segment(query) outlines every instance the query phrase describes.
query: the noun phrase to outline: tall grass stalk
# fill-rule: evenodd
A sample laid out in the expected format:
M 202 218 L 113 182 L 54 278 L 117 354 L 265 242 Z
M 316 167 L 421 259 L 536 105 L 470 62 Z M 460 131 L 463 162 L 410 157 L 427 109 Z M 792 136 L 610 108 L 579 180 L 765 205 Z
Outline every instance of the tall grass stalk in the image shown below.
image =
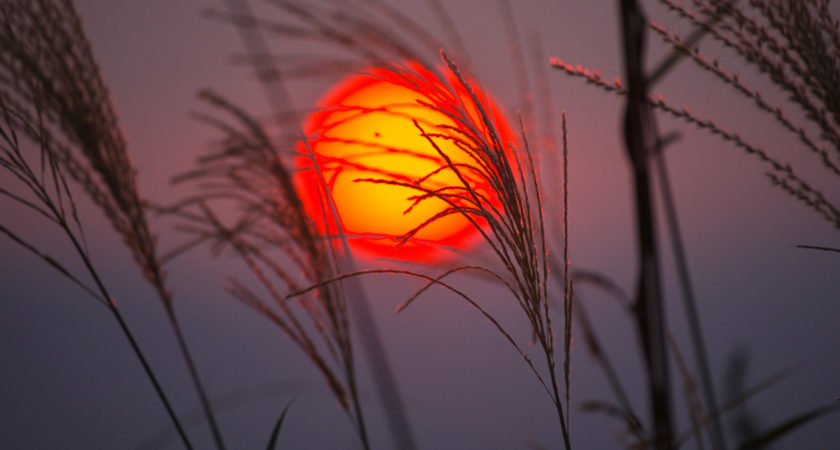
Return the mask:
M 647 83 L 643 69 L 646 19 L 637 2 L 630 0 L 620 0 L 620 11 L 625 71 L 628 82 L 624 127 L 625 146 L 628 153 L 634 180 L 637 239 L 639 250 L 639 283 L 634 311 L 642 341 L 652 416 L 654 446 L 658 449 L 673 449 L 669 370 L 665 337 L 666 331 L 663 299 L 661 294 L 660 267 L 657 244 L 653 199 L 649 166 L 654 153 L 657 137 L 656 127 L 647 102 Z
M 32 202 L 4 187 L 0 187 L 1 195 L 37 213 L 59 228 L 70 241 L 76 254 L 81 260 L 87 273 L 94 282 L 94 286 L 90 286 L 74 275 L 60 262 L 0 223 L 0 233 L 39 258 L 82 289 L 107 308 L 117 322 L 120 330 L 128 341 L 135 356 L 140 363 L 185 447 L 191 449 L 192 445 L 171 403 L 121 312 L 95 267 L 85 244 L 83 231 L 74 200 L 62 170 L 49 146 L 50 138 L 31 127 L 32 123 L 17 111 L 10 111 L 5 98 L 0 97 L 0 106 L 4 119 L 0 132 L 3 142 L 0 146 L 0 166 L 21 181 L 36 199 Z M 16 129 L 24 129 L 31 133 L 26 137 L 40 144 L 40 157 L 44 163 L 40 175 L 31 166 L 21 150 Z

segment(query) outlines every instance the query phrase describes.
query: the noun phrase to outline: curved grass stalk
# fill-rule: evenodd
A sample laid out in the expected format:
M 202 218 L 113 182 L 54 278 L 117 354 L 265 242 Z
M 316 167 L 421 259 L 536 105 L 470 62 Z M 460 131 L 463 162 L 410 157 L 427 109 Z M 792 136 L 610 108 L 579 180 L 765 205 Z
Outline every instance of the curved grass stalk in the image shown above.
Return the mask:
M 50 145 L 52 138 L 45 129 L 36 130 L 23 110 L 10 110 L 5 98 L 0 95 L 0 106 L 4 120 L 0 128 L 0 167 L 15 177 L 35 199 L 31 201 L 5 188 L 0 188 L 0 194 L 25 207 L 34 211 L 54 225 L 69 239 L 73 249 L 82 262 L 87 273 L 94 282 L 94 286 L 90 286 L 71 273 L 65 266 L 5 226 L 0 223 L 0 233 L 41 259 L 79 287 L 108 309 L 113 316 L 152 385 L 185 447 L 191 449 L 192 445 L 174 409 L 129 326 L 95 267 L 84 243 L 84 233 L 73 196 L 61 167 Z M 33 169 L 21 150 L 17 132 L 18 128 L 39 147 L 39 156 L 42 162 L 42 169 L 40 175 Z M 39 113 L 38 105 L 34 105 Z
M 495 280 L 503 284 L 512 294 L 516 294 L 515 289 L 511 286 L 497 273 L 482 266 L 460 266 L 448 270 L 439 275 L 434 277 L 410 270 L 392 269 L 374 269 L 342 274 L 314 285 L 286 294 L 287 299 L 295 298 L 327 285 L 345 280 L 362 276 L 368 276 L 376 274 L 392 274 L 417 278 L 421 279 L 427 282 L 423 287 L 418 290 L 396 308 L 397 313 L 404 311 L 416 300 L 431 287 L 440 286 L 455 294 L 472 306 L 494 326 L 513 347 L 531 369 L 548 395 L 552 395 L 552 390 L 545 381 L 529 356 L 522 349 L 516 341 L 494 317 L 483 308 L 470 296 L 463 291 L 441 280 L 456 273 L 469 270 L 479 271 L 489 275 Z

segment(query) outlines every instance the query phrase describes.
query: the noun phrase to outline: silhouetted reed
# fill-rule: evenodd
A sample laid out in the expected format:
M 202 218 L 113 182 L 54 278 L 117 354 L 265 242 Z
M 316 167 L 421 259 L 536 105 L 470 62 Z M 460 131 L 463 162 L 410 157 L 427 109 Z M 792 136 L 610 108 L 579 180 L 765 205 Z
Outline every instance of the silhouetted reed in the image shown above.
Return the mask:
M 358 350 L 370 354 L 372 380 L 384 406 L 396 447 L 409 450 L 415 446 L 388 361 L 368 311 L 354 315 L 354 306 L 366 304 L 356 277 L 387 274 L 420 279 L 425 284 L 396 308 L 402 312 L 435 285 L 444 288 L 476 309 L 521 356 L 553 403 L 565 449 L 572 448 L 570 420 L 572 324 L 574 314 L 585 346 L 605 374 L 616 401 L 588 400 L 582 409 L 616 417 L 628 427 L 629 447 L 671 449 L 693 437 L 701 449 L 706 438 L 714 449 L 725 449 L 718 417 L 779 377 L 751 391 L 730 393 L 731 403 L 717 403 L 663 158 L 670 137 L 658 135 L 652 111 L 661 111 L 722 138 L 759 159 L 774 184 L 840 229 L 840 208 L 797 169 L 739 134 L 649 92 L 682 56 L 730 87 L 796 137 L 804 150 L 833 176 L 840 174 L 840 33 L 826 0 L 791 2 L 754 0 L 744 7 L 725 0 L 692 0 L 693 9 L 671 0 L 660 0 L 668 9 L 700 30 L 685 40 L 660 24 L 646 21 L 635 0 L 620 0 L 626 80 L 605 81 L 600 73 L 553 58 L 550 66 L 610 92 L 626 96 L 624 139 L 633 175 L 639 249 L 639 294 L 632 296 L 601 274 L 571 268 L 569 252 L 568 155 L 565 112 L 555 121 L 545 77 L 536 76 L 538 98 L 533 95 L 512 4 L 502 0 L 500 10 L 521 109 L 509 115 L 500 114 L 472 71 L 469 52 L 442 1 L 427 0 L 447 42 L 384 0 L 311 3 L 297 0 L 266 0 L 276 17 L 255 17 L 244 0 L 228 0 L 229 10 L 207 9 L 205 17 L 234 25 L 244 38 L 245 54 L 234 55 L 233 63 L 253 67 L 272 109 L 266 120 L 207 88 L 198 95 L 211 111 L 195 116 L 221 133 L 215 147 L 174 180 L 195 187 L 194 194 L 153 209 L 177 220 L 176 229 L 188 236 L 182 244 L 159 257 L 123 134 L 79 18 L 70 1 L 0 0 L 0 170 L 3 174 L 0 196 L 56 226 L 69 240 L 88 273 L 83 278 L 1 221 L 0 233 L 49 264 L 112 312 L 187 448 L 193 448 L 187 433 L 99 273 L 87 248 L 73 183 L 105 214 L 161 301 L 218 449 L 224 448 L 223 436 L 180 327 L 163 271 L 163 263 L 197 246 L 234 253 L 248 271 L 248 277 L 227 276 L 223 289 L 272 323 L 313 363 L 367 450 L 372 445 L 359 394 Z M 435 110 L 446 123 L 409 118 L 416 133 L 435 153 L 421 156 L 438 166 L 421 176 L 410 176 L 340 157 L 319 155 L 313 143 L 329 135 L 329 127 L 305 135 L 303 112 L 295 106 L 287 84 L 298 80 L 335 79 L 360 71 L 417 92 L 414 106 Z M 325 173 L 349 167 L 359 170 L 354 182 L 408 190 L 406 213 L 431 200 L 446 206 L 394 240 L 394 246 L 416 243 L 424 230 L 453 214 L 467 218 L 487 251 L 428 267 L 435 275 L 393 266 L 358 271 L 354 266 L 347 239 L 362 237 L 342 230 Z M 590 283 L 616 298 L 621 309 L 635 319 L 651 408 L 650 423 L 643 423 L 598 337 L 595 324 L 575 294 L 575 283 Z M 672 339 L 664 319 L 652 185 L 661 193 L 683 295 L 697 371 L 696 376 Z M 527 322 L 530 340 L 516 335 L 467 291 L 448 281 L 455 274 L 479 274 L 515 301 Z M 787 96 L 784 110 L 695 46 L 707 34 L 770 80 Z M 672 355 L 682 378 L 685 403 L 694 427 L 680 434 L 673 430 L 669 373 Z M 810 411 L 760 435 L 743 435 L 744 445 L 760 447 L 801 424 L 837 408 L 830 406 Z M 643 70 L 644 31 L 651 30 L 673 49 L 672 56 L 649 73 Z M 318 181 L 319 215 L 304 207 L 295 169 Z M 273 43 L 323 44 L 325 53 L 273 52 Z M 559 195 L 546 218 L 541 174 L 549 173 L 555 183 L 546 185 Z M 279 416 L 268 440 L 270 449 L 276 444 L 291 401 Z M 562 299 L 562 339 L 552 315 L 552 298 Z M 371 145 L 371 152 L 410 153 L 411 149 Z M 548 253 L 552 239 L 561 243 L 562 262 Z M 544 59 L 537 38 L 530 43 L 535 60 Z M 790 106 L 801 110 L 805 124 L 785 110 Z M 343 110 L 366 114 L 363 106 L 342 105 Z M 532 360 L 527 345 L 534 345 L 543 361 Z M 453 184 L 437 183 L 440 174 L 452 175 Z M 452 151 L 467 155 L 466 163 L 453 157 Z M 562 294 L 550 295 L 551 280 Z

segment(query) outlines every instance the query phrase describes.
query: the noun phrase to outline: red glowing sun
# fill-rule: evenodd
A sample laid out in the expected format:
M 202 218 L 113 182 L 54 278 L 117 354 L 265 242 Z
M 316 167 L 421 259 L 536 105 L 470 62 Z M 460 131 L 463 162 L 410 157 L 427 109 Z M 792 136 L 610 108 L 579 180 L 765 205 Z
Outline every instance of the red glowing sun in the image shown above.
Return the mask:
M 494 124 L 496 135 L 505 147 L 514 140 L 513 133 L 499 110 L 491 100 L 470 83 L 475 98 L 455 76 L 447 76 L 444 82 L 430 71 L 413 63 L 409 68 L 374 69 L 344 79 L 318 103 L 318 110 L 309 116 L 305 128 L 308 141 L 298 149 L 303 153 L 315 155 L 319 171 L 314 170 L 311 157 L 298 157 L 297 162 L 297 181 L 306 210 L 322 231 L 334 235 L 337 231 L 330 214 L 321 200 L 321 179 L 329 188 L 341 227 L 353 248 L 369 256 L 428 262 L 438 260 L 452 253 L 443 249 L 466 250 L 474 243 L 478 225 L 485 223 L 476 217 L 472 221 L 460 213 L 451 213 L 452 204 L 434 195 L 427 195 L 420 201 L 417 197 L 442 189 L 459 189 L 468 183 L 470 188 L 491 198 L 486 182 L 458 174 L 451 167 L 477 165 L 476 159 L 463 147 L 476 144 L 463 136 L 479 133 L 489 142 L 487 120 Z M 401 243 L 399 238 L 420 227 L 408 242 Z M 473 98 L 477 99 L 489 119 L 483 119 Z

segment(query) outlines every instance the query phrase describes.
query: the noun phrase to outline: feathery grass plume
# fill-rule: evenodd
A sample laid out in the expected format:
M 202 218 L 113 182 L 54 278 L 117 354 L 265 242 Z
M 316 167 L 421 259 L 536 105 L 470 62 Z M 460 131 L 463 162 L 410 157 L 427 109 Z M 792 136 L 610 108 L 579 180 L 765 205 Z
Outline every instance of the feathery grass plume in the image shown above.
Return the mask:
M 198 117 L 225 134 L 219 149 L 201 158 L 196 169 L 176 177 L 176 182 L 195 182 L 202 188 L 198 193 L 162 210 L 180 219 L 179 229 L 195 236 L 182 250 L 192 246 L 209 243 L 219 251 L 228 248 L 241 258 L 256 280 L 257 289 L 237 277 L 229 276 L 225 288 L 230 294 L 274 323 L 298 346 L 324 377 L 328 386 L 353 424 L 364 447 L 370 448 L 358 392 L 347 300 L 340 286 L 324 282 L 336 277 L 336 262 L 330 241 L 319 234 L 294 187 L 292 177 L 283 160 L 283 150 L 277 147 L 259 122 L 244 111 L 212 91 L 204 90 L 199 96 L 224 114 L 226 119 L 204 114 Z M 311 286 L 318 287 L 292 300 L 287 294 Z
M 128 157 L 125 144 L 103 80 L 81 27 L 81 22 L 70 2 L 28 1 L 5 0 L 1 3 L 3 26 L 0 50 L 0 79 L 3 83 L 1 93 L 8 105 L 16 109 L 21 118 L 32 123 L 38 123 L 33 115 L 34 104 L 39 106 L 41 126 L 33 129 L 50 134 L 48 141 L 56 161 L 64 167 L 67 174 L 81 185 L 97 205 L 101 207 L 132 253 L 148 280 L 164 291 L 162 274 L 154 258 L 153 240 L 145 220 L 141 200 L 137 192 L 135 172 Z M 40 138 L 29 134 L 32 139 Z
M 394 73 L 408 85 L 420 86 L 424 97 L 417 102 L 442 113 L 455 123 L 451 126 L 414 122 L 418 132 L 440 155 L 442 167 L 416 180 L 403 180 L 376 178 L 361 178 L 354 181 L 406 187 L 418 192 L 409 198 L 414 206 L 430 199 L 442 199 L 448 206 L 398 239 L 405 243 L 426 227 L 451 214 L 463 214 L 481 235 L 504 270 L 496 272 L 489 269 L 464 266 L 453 269 L 434 279 L 399 307 L 398 311 L 403 310 L 431 285 L 440 283 L 443 277 L 465 270 L 480 270 L 503 282 L 516 299 L 531 326 L 534 338 L 544 354 L 550 380 L 548 385 L 533 364 L 503 327 L 474 301 L 462 293 L 457 292 L 493 323 L 517 349 L 535 373 L 555 404 L 566 448 L 571 447 L 557 375 L 554 336 L 549 310 L 547 282 L 548 278 L 547 249 L 541 195 L 528 142 L 523 132 L 521 143 L 505 141 L 494 116 L 487 105 L 486 94 L 473 83 L 469 83 L 446 53 L 442 52 L 442 58 L 452 76 L 451 83 L 442 74 L 430 82 L 427 74 L 418 74 L 413 69 L 393 67 Z M 424 185 L 424 180 L 439 171 L 452 171 L 460 184 L 434 188 Z M 456 164 L 438 143 L 439 139 L 451 142 L 460 150 L 468 154 L 470 162 Z
M 441 218 L 456 214 L 466 215 L 482 236 L 505 269 L 495 273 L 484 267 L 460 266 L 433 277 L 409 271 L 389 269 L 339 275 L 323 284 L 364 274 L 381 273 L 399 273 L 424 279 L 429 283 L 403 304 L 401 309 L 407 306 L 431 285 L 441 285 L 463 298 L 485 315 L 526 360 L 550 395 L 557 409 L 565 444 L 569 446 L 567 427 L 557 378 L 552 326 L 548 312 L 547 287 L 548 270 L 545 261 L 547 248 L 533 160 L 530 153 L 520 148 L 524 163 L 515 160 L 512 144 L 500 139 L 491 113 L 487 110 L 483 93 L 464 80 L 472 78 L 460 74 L 469 68 L 460 62 L 468 61 L 468 55 L 446 53 L 444 70 L 455 78 L 442 76 L 429 52 L 446 47 L 410 18 L 379 0 L 309 5 L 293 0 L 273 0 L 268 3 L 283 13 L 279 19 L 210 10 L 205 14 L 211 18 L 258 29 L 268 38 L 292 42 L 301 41 L 324 45 L 341 53 L 333 60 L 345 67 L 352 67 L 352 61 L 358 61 L 356 68 L 375 67 L 390 70 L 395 76 L 388 79 L 423 93 L 422 105 L 440 111 L 457 125 L 449 127 L 438 127 L 434 124 L 416 123 L 417 133 L 435 146 L 435 141 L 447 140 L 472 157 L 473 164 L 455 164 L 439 149 L 441 168 L 436 171 L 449 171 L 456 174 L 463 185 L 435 186 L 425 182 L 431 176 L 400 180 L 378 178 L 375 169 L 370 177 L 355 182 L 388 184 L 414 189 L 418 193 L 409 199 L 415 206 L 430 199 L 442 199 L 449 207 L 401 237 L 401 242 L 412 240 L 422 230 Z M 446 276 L 463 271 L 480 272 L 503 283 L 510 289 L 524 311 L 545 355 L 551 378 L 550 388 L 526 354 L 500 324 L 467 295 L 442 281 Z M 246 58 L 256 65 L 257 58 L 294 63 L 278 67 L 270 75 L 292 79 L 299 71 L 292 55 L 277 55 L 263 53 Z M 447 25 L 450 21 L 441 2 L 429 1 L 432 9 L 461 53 L 465 52 L 456 31 Z M 333 55 L 315 58 L 318 64 L 328 68 Z M 314 286 L 286 295 L 290 298 L 308 293 Z M 416 70 L 432 73 L 436 81 L 430 81 L 426 74 L 419 75 Z M 457 69 L 452 59 L 459 61 Z
M 152 284 L 164 305 L 201 399 L 205 397 L 173 312 L 171 296 L 165 285 L 163 272 L 155 251 L 154 239 L 146 221 L 143 204 L 137 188 L 135 173 L 106 88 L 81 25 L 81 21 L 70 1 L 21 1 L 3 0 L 0 4 L 0 102 L 3 114 L 2 137 L 4 142 L 1 166 L 11 173 L 35 199 L 30 200 L 6 188 L 0 189 L 0 194 L 36 212 L 60 228 L 70 240 L 96 286 L 84 288 L 107 306 L 114 315 L 153 384 L 185 446 L 190 447 L 186 434 L 116 305 L 94 267 L 84 241 L 84 234 L 67 180 L 72 179 L 103 212 L 129 249 L 148 282 Z M 3 226 L 3 233 L 28 250 L 35 253 L 77 284 L 85 285 L 53 259 Z M 19 134 L 38 148 L 41 165 L 40 174 L 32 168 L 21 150 Z M 214 435 L 218 435 L 208 404 L 208 419 L 213 423 Z
M 763 163 L 769 166 L 766 173 L 771 182 L 797 198 L 822 217 L 831 223 L 836 228 L 840 229 L 840 208 L 826 198 L 824 194 L 796 172 L 790 164 L 783 163 L 760 146 L 756 145 L 740 134 L 715 123 L 712 119 L 703 117 L 686 107 L 680 108 L 672 106 L 662 95 L 655 96 L 649 95 L 646 101 L 658 110 L 720 137 L 756 157 Z M 582 78 L 587 82 L 609 92 L 625 95 L 626 91 L 618 77 L 612 83 L 604 79 L 597 70 L 590 70 L 579 66 L 574 66 L 558 58 L 551 58 L 550 64 L 569 75 Z
M 210 11 L 209 16 L 232 21 L 237 28 L 271 107 L 273 115 L 292 117 L 290 122 L 280 124 L 285 142 L 281 149 L 300 149 L 303 130 L 302 115 L 295 112 L 288 81 L 298 75 L 286 69 L 291 66 L 272 56 L 268 38 L 297 41 L 304 40 L 326 44 L 332 50 L 341 49 L 341 56 L 314 56 L 320 63 L 316 70 L 326 69 L 317 76 L 346 74 L 365 66 L 385 61 L 420 60 L 419 54 L 413 47 L 416 42 L 422 47 L 437 49 L 442 45 L 419 24 L 398 10 L 379 0 L 337 3 L 315 7 L 294 1 L 274 1 L 269 3 L 281 12 L 281 22 L 274 22 L 254 16 L 247 0 L 227 0 L 230 12 L 221 13 Z M 349 279 L 342 287 L 352 301 L 350 311 L 361 347 L 365 351 L 377 393 L 384 409 L 388 411 L 387 420 L 396 446 L 409 450 L 415 448 L 409 422 L 385 348 L 372 314 L 363 288 L 356 279 Z M 322 173 L 317 164 L 313 164 L 315 185 L 321 185 L 321 193 L 315 202 L 332 214 L 324 214 L 327 224 L 338 215 Z M 337 269 L 349 272 L 355 271 L 353 258 L 348 247 L 348 238 L 341 228 L 336 228 L 336 234 L 343 247 L 342 252 L 337 252 Z M 449 17 L 441 4 L 435 8 L 439 18 L 444 20 Z M 306 157 L 314 161 L 314 156 L 305 139 Z M 396 30 L 404 30 L 410 39 L 402 40 Z M 295 55 L 285 61 L 294 65 Z M 344 68 L 344 73 L 335 71 L 335 67 Z M 350 59 L 354 55 L 363 61 Z

